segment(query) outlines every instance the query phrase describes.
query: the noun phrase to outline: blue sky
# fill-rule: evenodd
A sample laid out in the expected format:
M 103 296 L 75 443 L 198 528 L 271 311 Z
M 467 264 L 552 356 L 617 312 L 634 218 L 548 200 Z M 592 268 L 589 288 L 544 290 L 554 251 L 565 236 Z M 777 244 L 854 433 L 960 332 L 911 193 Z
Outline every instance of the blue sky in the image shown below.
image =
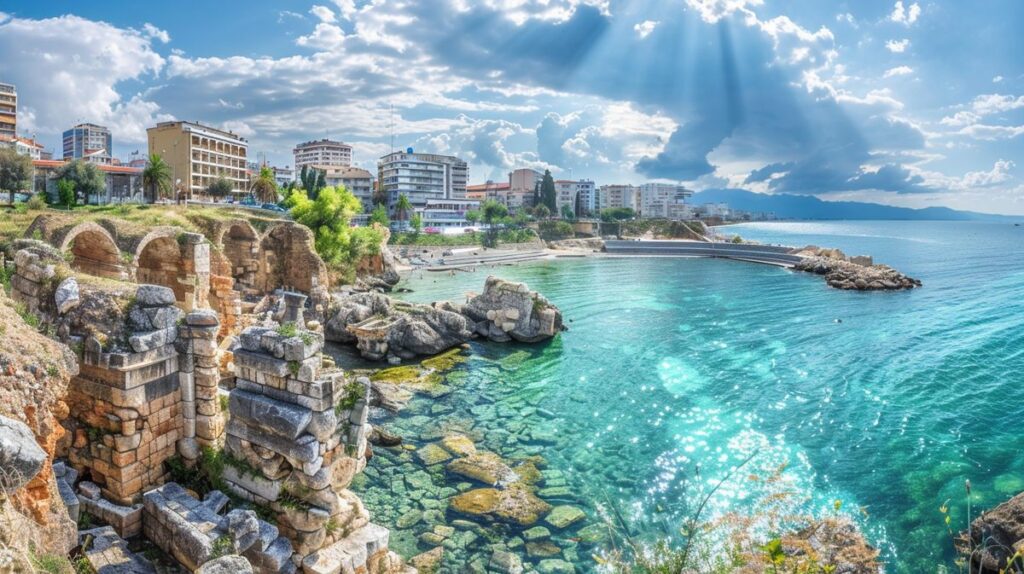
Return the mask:
M 164 119 L 190 119 L 227 127 L 250 138 L 250 156 L 263 151 L 274 164 L 290 165 L 293 144 L 328 136 L 354 144 L 357 165 L 373 170 L 377 158 L 391 149 L 392 123 L 396 147 L 461 155 L 471 163 L 471 181 L 500 180 L 515 167 L 549 168 L 559 177 L 588 177 L 600 184 L 679 180 L 694 188 L 738 187 L 765 193 L 785 192 L 917 207 L 932 205 L 1024 215 L 1024 1 L 1004 0 L 982 2 L 770 0 L 328 0 L 318 2 L 5 2 L 0 3 L 0 80 L 19 85 L 22 130 L 57 150 L 61 131 L 81 120 L 110 125 L 118 156 L 145 149 L 145 128 Z

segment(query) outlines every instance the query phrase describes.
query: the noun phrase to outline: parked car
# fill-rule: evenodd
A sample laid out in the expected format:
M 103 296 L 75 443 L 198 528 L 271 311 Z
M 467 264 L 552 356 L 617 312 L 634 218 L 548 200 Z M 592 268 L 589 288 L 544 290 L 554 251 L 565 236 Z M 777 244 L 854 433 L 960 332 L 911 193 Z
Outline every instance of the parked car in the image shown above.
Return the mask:
M 244 198 L 239 202 L 240 205 L 251 206 L 259 206 L 258 202 L 252 196 L 248 196 Z
M 288 210 L 284 208 L 279 205 L 271 203 L 263 203 L 261 206 L 262 209 L 277 212 L 287 212 Z

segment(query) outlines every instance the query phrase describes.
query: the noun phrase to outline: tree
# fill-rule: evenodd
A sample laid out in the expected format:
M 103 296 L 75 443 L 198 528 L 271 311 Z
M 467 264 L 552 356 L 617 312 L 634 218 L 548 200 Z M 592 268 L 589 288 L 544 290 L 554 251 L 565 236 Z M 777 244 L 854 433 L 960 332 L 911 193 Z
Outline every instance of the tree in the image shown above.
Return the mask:
M 73 182 L 75 193 L 83 196 L 85 205 L 89 203 L 89 196 L 94 195 L 98 196 L 106 187 L 105 178 L 95 164 L 79 160 L 74 160 L 60 167 L 55 174 L 58 179 L 65 179 Z
M 73 181 L 62 179 L 57 182 L 58 195 L 60 204 L 64 206 L 69 210 L 73 208 L 76 202 L 75 191 L 75 187 Z
M 384 227 L 389 227 L 390 222 L 386 208 L 382 205 L 377 205 L 370 214 L 370 223 L 376 223 Z
M 632 208 L 617 207 L 615 208 L 608 208 L 600 210 L 600 217 L 602 221 L 611 222 L 633 219 L 635 216 L 635 212 Z
M 396 214 L 401 222 L 407 220 L 408 213 L 412 208 L 411 202 L 405 194 L 400 194 L 395 206 Z
M 562 206 L 561 211 L 561 218 L 565 220 L 572 221 L 576 219 L 575 214 L 571 208 L 567 204 Z
M 253 185 L 252 192 L 260 203 L 278 203 L 278 198 L 277 187 L 272 170 L 266 166 L 262 166 L 260 173 Z
M 33 165 L 30 157 L 19 154 L 13 149 L 0 149 L 0 191 L 4 190 L 8 191 L 10 203 L 14 204 L 15 192 L 31 188 Z
M 541 202 L 549 208 L 551 214 L 557 212 L 555 183 L 550 170 L 545 170 L 540 189 Z
M 484 244 L 491 247 L 497 246 L 498 225 L 507 222 L 508 216 L 508 209 L 505 205 L 494 200 L 485 200 L 481 206 L 481 219 L 487 227 Z
M 233 185 L 225 177 L 219 177 L 209 185 L 206 191 L 212 197 L 222 198 L 228 196 L 233 190 Z
M 300 172 L 300 182 L 301 186 L 305 191 L 309 199 L 316 199 L 320 191 L 326 187 L 325 172 L 316 168 L 312 168 L 308 166 L 303 166 Z
M 172 171 L 170 167 L 159 154 L 154 153 L 149 156 L 147 166 L 143 169 L 142 176 L 144 187 L 150 190 L 151 198 L 151 202 L 156 202 L 159 195 L 167 195 L 172 189 Z
M 543 204 L 536 205 L 533 209 L 533 213 L 534 217 L 540 220 L 549 218 L 551 214 L 550 208 Z
M 414 235 L 419 235 L 423 228 L 423 220 L 421 214 L 418 213 L 414 213 L 410 221 L 411 228 Z
M 292 196 L 294 206 L 290 212 L 296 221 L 310 228 L 314 234 L 316 250 L 323 260 L 334 270 L 340 273 L 349 281 L 354 275 L 354 263 L 363 256 L 376 253 L 383 238 L 382 231 L 369 227 L 350 228 L 351 218 L 362 211 L 361 201 L 343 187 L 326 187 L 321 190 L 316 199 L 310 199 L 303 189 L 295 191 Z
M 468 222 L 475 225 L 481 221 L 482 217 L 482 213 L 478 210 L 471 210 L 466 212 L 465 217 Z

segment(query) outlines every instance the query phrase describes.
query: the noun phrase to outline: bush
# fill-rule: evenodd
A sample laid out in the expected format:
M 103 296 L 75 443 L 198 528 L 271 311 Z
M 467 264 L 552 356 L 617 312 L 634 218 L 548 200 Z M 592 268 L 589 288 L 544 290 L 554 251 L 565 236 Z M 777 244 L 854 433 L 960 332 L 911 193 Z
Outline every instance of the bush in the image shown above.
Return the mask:
M 555 221 L 545 220 L 538 223 L 538 233 L 541 238 L 548 241 L 564 239 L 574 237 L 575 233 L 572 225 L 565 221 Z
M 35 194 L 26 202 L 26 206 L 28 210 L 32 211 L 36 211 L 46 209 L 47 205 L 41 194 Z

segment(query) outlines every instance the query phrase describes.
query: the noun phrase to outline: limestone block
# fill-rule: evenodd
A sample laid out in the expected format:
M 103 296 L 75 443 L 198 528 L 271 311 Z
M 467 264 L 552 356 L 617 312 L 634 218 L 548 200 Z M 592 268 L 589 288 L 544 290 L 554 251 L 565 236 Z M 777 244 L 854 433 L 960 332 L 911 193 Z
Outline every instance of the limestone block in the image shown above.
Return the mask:
M 257 476 L 239 469 L 231 465 L 225 465 L 223 473 L 224 479 L 245 490 L 262 498 L 272 502 L 277 500 L 281 493 L 282 483 L 278 480 L 272 480 L 262 476 Z
M 63 315 L 80 304 L 79 289 L 77 281 L 74 277 L 68 277 L 59 284 L 54 294 L 55 302 L 58 312 Z
M 205 563 L 196 572 L 196 574 L 253 574 L 254 570 L 249 561 L 241 556 L 235 555 L 227 555 Z
M 169 288 L 156 285 L 140 285 L 136 291 L 135 298 L 137 303 L 145 307 L 170 306 L 175 304 L 176 300 L 173 291 Z
M 277 400 L 273 398 L 237 389 L 231 393 L 229 403 L 229 410 L 232 416 L 251 426 L 257 427 L 265 432 L 275 434 L 290 439 L 294 439 L 304 432 L 312 418 L 311 411 L 307 408 Z

